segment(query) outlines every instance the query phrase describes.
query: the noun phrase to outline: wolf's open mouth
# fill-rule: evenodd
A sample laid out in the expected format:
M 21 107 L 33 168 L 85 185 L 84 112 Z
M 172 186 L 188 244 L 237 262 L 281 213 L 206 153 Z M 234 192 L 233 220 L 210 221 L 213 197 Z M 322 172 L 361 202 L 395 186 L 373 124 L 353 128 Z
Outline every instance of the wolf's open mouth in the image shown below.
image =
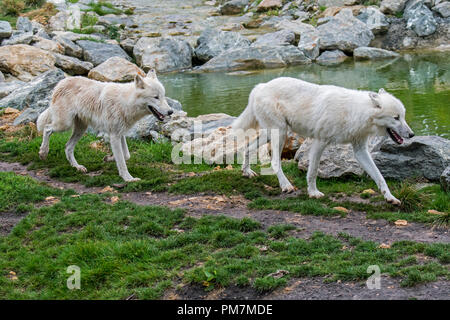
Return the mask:
M 148 106 L 149 109 L 153 114 L 159 121 L 163 121 L 164 119 L 164 115 L 157 111 L 154 107 L 150 106 Z
M 397 132 L 392 129 L 388 128 L 387 127 L 387 131 L 392 140 L 398 144 L 402 144 L 403 142 L 403 140 Z

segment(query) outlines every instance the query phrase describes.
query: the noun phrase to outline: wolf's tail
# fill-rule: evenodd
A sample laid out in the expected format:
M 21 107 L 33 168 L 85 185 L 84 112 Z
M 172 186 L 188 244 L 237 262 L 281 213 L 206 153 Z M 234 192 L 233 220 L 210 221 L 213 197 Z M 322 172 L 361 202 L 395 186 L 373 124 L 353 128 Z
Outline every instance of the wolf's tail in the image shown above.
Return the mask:
M 253 111 L 254 97 L 253 91 L 252 91 L 249 98 L 249 102 L 246 108 L 237 119 L 233 122 L 232 127 L 234 129 L 241 129 L 246 130 L 252 128 L 257 128 L 258 126 L 258 122 L 255 116 Z
M 51 115 L 49 111 L 50 108 L 47 108 L 44 112 L 40 114 L 37 120 L 37 128 L 38 132 L 42 133 L 44 129 L 45 125 L 49 124 L 51 120 Z

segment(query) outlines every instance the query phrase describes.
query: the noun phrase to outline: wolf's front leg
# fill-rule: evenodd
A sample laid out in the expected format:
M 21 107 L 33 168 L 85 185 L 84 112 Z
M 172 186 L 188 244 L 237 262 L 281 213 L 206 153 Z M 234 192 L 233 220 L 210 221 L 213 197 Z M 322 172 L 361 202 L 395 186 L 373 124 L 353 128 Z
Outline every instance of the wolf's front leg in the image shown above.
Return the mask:
M 362 144 L 354 144 L 353 147 L 355 157 L 361 166 L 376 183 L 378 187 L 384 196 L 387 202 L 395 205 L 399 205 L 402 203 L 398 199 L 393 196 L 390 191 L 384 178 L 375 164 L 368 150 L 367 142 Z
M 321 156 L 324 150 L 327 145 L 328 144 L 320 140 L 314 140 L 310 149 L 309 154 L 309 164 L 307 172 L 308 195 L 312 198 L 319 198 L 324 196 L 324 194 L 318 190 L 316 184 L 317 174 L 320 162 Z
M 115 135 L 110 135 L 110 141 L 113 154 L 119 173 L 119 174 L 125 181 L 130 182 L 138 181 L 141 179 L 137 178 L 133 178 L 128 171 L 123 152 L 122 147 L 122 140 L 121 136 Z

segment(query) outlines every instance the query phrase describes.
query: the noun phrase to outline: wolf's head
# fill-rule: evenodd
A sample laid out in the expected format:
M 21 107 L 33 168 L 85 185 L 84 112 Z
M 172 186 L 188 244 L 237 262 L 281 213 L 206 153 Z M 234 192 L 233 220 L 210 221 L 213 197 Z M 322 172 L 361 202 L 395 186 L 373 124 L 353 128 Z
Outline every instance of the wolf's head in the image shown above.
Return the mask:
M 392 95 L 388 93 L 383 89 L 380 89 L 378 93 L 370 92 L 369 93 L 373 106 L 376 110 L 372 118 L 374 124 L 380 133 L 388 133 L 392 140 L 398 144 L 403 144 L 403 138 L 411 138 L 414 136 L 414 132 L 410 128 L 406 122 L 405 117 L 405 108 L 400 100 L 399 100 Z
M 150 70 L 145 78 L 141 77 L 140 75 L 136 75 L 134 82 L 136 89 L 136 106 L 143 108 L 150 113 L 152 113 L 158 120 L 163 121 L 166 116 L 170 116 L 173 112 L 173 110 L 168 104 L 166 100 L 165 94 L 165 90 L 163 86 L 159 81 L 154 70 Z

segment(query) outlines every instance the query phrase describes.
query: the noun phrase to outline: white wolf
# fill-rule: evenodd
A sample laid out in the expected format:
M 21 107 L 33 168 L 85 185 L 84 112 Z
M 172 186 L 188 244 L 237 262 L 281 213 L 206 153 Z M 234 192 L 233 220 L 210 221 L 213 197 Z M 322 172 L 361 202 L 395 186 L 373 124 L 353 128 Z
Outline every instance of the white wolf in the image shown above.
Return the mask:
M 388 135 L 398 144 L 404 143 L 402 137 L 411 138 L 415 135 L 405 121 L 405 109 L 402 103 L 396 98 L 381 88 L 378 93 L 373 92 L 352 90 L 336 86 L 312 84 L 295 78 L 281 77 L 266 83 L 257 85 L 250 94 L 248 106 L 233 124 L 233 129 L 268 129 L 267 133 L 276 128 L 278 135 L 278 141 L 272 141 L 272 156 L 271 167 L 276 172 L 282 192 L 291 192 L 295 189 L 285 176 L 281 168 L 280 159 L 288 128 L 302 136 L 315 139 L 309 153 L 309 165 L 307 174 L 308 192 L 309 196 L 317 198 L 324 196 L 316 187 L 317 172 L 321 155 L 325 147 L 330 143 L 352 143 L 355 156 L 361 166 L 376 183 L 387 201 L 394 204 L 400 204 L 399 200 L 392 195 L 383 177 L 373 161 L 368 150 L 368 138 L 372 135 Z M 252 177 L 257 174 L 251 170 L 249 163 L 249 150 L 256 148 L 259 141 L 255 140 L 251 145 L 246 144 L 242 169 L 245 176 Z M 269 135 L 268 140 L 275 137 Z
M 157 79 L 155 71 L 151 70 L 144 78 L 137 74 L 133 83 L 110 83 L 96 81 L 81 77 L 71 77 L 60 81 L 54 90 L 49 108 L 40 115 L 37 121 L 38 132 L 43 132 L 43 139 L 39 154 L 40 158 L 45 160 L 49 151 L 49 139 L 52 133 L 66 131 L 73 128 L 73 133 L 65 148 L 66 157 L 72 166 L 83 173 L 88 172 L 86 168 L 78 163 L 74 156 L 74 149 L 76 144 L 85 132 L 89 125 L 96 130 L 109 134 L 111 147 L 120 176 L 127 182 L 138 181 L 140 178 L 133 178 L 128 171 L 126 162 L 130 157 L 125 135 L 130 128 L 139 120 L 149 114 L 153 114 L 158 120 L 163 121 L 166 116 L 170 116 L 174 112 L 165 99 L 165 88 Z

